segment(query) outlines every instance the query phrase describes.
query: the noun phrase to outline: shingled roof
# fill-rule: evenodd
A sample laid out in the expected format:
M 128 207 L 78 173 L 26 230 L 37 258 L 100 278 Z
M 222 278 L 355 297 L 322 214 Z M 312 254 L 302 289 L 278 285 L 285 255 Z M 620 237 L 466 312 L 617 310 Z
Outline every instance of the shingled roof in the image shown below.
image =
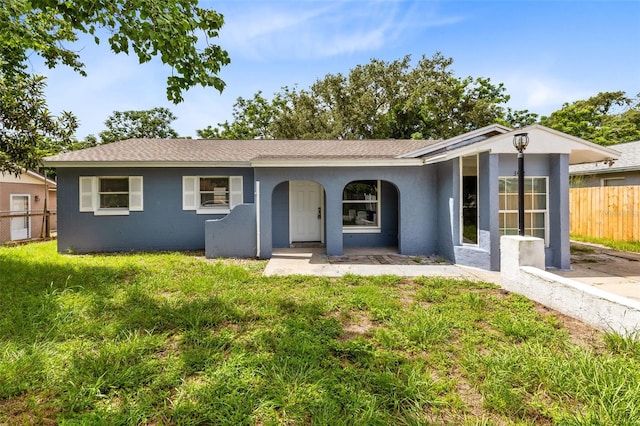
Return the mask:
M 619 158 L 613 162 L 606 161 L 570 166 L 570 174 L 595 174 L 620 172 L 636 170 L 640 170 L 640 141 L 624 143 L 606 146 L 620 152 Z
M 285 160 L 380 159 L 395 159 L 403 154 L 423 148 L 437 142 L 428 140 L 214 140 L 192 139 L 130 139 L 80 150 L 61 154 L 45 158 L 45 165 L 57 167 L 74 164 L 122 163 L 248 163 L 258 160 Z

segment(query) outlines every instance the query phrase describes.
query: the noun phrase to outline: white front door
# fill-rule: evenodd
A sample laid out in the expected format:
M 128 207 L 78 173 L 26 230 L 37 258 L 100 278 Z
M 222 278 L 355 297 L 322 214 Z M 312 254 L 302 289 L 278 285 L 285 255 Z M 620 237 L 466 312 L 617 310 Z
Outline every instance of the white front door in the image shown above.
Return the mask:
M 29 210 L 29 203 L 30 199 L 29 195 L 22 195 L 10 194 L 10 205 L 11 207 L 10 214 L 15 215 L 22 215 L 19 217 L 11 218 L 11 240 L 21 240 L 30 238 L 30 219 L 27 215 Z
M 322 242 L 322 215 L 323 193 L 322 186 L 316 182 L 308 181 L 290 181 L 290 236 L 291 242 Z

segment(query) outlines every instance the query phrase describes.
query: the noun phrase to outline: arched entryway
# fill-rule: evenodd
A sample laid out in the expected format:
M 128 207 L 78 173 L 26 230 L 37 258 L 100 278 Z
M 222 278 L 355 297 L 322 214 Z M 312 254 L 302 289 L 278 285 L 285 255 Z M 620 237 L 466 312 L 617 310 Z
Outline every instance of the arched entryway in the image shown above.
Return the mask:
M 292 180 L 290 181 L 282 182 L 275 187 L 272 194 L 272 243 L 274 248 L 294 247 L 302 245 L 311 246 L 322 246 L 325 241 L 325 216 L 324 212 L 325 198 L 324 187 L 320 184 L 311 180 Z

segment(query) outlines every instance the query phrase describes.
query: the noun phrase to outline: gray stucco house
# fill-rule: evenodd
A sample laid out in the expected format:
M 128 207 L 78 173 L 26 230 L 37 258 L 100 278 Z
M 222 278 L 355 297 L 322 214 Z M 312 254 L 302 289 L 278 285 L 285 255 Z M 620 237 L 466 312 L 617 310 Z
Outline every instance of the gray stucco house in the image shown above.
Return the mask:
M 535 124 L 517 131 L 496 124 L 447 140 L 168 140 L 132 139 L 46 158 L 45 164 L 58 170 L 58 251 L 79 253 L 116 251 L 205 249 L 207 257 L 271 257 L 273 249 L 309 242 L 326 247 L 327 254 L 340 255 L 347 246 L 394 246 L 402 254 L 436 254 L 457 263 L 495 270 L 499 269 L 499 235 L 517 233 L 517 154 L 512 144 L 513 133 L 528 132 L 531 141 L 525 155 L 527 233 L 545 239 L 547 266 L 569 269 L 569 165 L 614 159 L 617 152 Z
M 607 146 L 618 152 L 618 158 L 614 161 L 602 161 L 593 163 L 574 165 L 570 166 L 570 174 L 573 178 L 574 187 L 583 187 L 615 186 L 636 185 L 640 185 L 640 141 Z

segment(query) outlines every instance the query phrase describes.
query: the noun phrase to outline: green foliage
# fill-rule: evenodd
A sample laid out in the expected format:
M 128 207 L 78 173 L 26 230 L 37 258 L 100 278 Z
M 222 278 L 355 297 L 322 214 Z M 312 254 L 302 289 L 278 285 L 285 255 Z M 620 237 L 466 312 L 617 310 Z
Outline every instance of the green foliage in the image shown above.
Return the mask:
M 289 277 L 261 277 L 265 261 L 208 261 L 193 253 L 62 255 L 55 252 L 55 242 L 0 248 L 0 407 L 0 424 L 329 424 L 633 424 L 640 415 L 640 362 L 637 339 L 587 330 L 588 340 L 579 334 L 570 336 L 561 319 L 540 311 L 526 298 L 500 291 L 494 284 L 435 277 L 403 278 L 393 276 L 365 277 L 352 275 L 336 279 L 301 276 Z
M 171 126 L 171 122 L 177 119 L 169 109 L 161 107 L 157 107 L 150 110 L 134 111 L 115 111 L 104 123 L 107 129 L 99 134 L 102 143 L 107 143 L 134 138 L 177 138 L 178 134 Z
M 173 68 L 171 74 L 167 79 L 167 96 L 170 101 L 182 102 L 182 92 L 196 85 L 223 90 L 224 82 L 217 76 L 222 66 L 229 63 L 228 53 L 209 41 L 217 37 L 224 18 L 215 11 L 198 7 L 198 3 L 192 0 L 97 0 L 89 2 L 77 0 L 4 0 L 0 12 L 0 74 L 7 76 L 26 75 L 29 55 L 33 52 L 41 56 L 50 68 L 63 64 L 84 75 L 84 67 L 77 49 L 71 47 L 81 33 L 93 35 L 96 43 L 100 42 L 99 33 L 102 28 L 109 34 L 108 43 L 114 53 L 134 53 L 142 64 L 148 62 L 154 57 L 159 57 L 163 63 Z
M 541 124 L 546 126 L 601 145 L 607 145 L 640 140 L 640 94 L 633 98 L 628 98 L 622 90 L 615 92 L 602 92 L 588 99 L 564 104 L 560 110 L 553 112 L 550 116 L 541 118 Z
M 197 135 L 202 138 L 207 139 L 265 139 L 271 137 L 270 128 L 276 112 L 274 105 L 265 99 L 259 90 L 252 99 L 246 99 L 239 97 L 233 105 L 233 122 L 218 123 L 218 127 L 209 126 L 201 130 L 197 130 Z
M 41 158 L 48 154 L 57 153 L 73 141 L 72 137 L 78 125 L 76 118 L 70 112 L 64 112 L 58 117 L 53 116 L 47 108 L 44 96 L 45 78 L 40 76 L 30 76 L 16 75 L 9 77 L 0 73 L 0 172 L 21 173 L 23 169 L 30 169 L 34 170 L 39 166 Z
M 44 78 L 29 74 L 29 57 L 34 54 L 39 55 L 50 69 L 60 64 L 70 67 L 81 75 L 86 75 L 78 48 L 74 44 L 82 33 L 92 35 L 96 43 L 100 42 L 100 34 L 109 34 L 108 43 L 114 53 L 135 53 L 141 65 L 156 57 L 173 69 L 167 79 L 167 98 L 176 103 L 183 100 L 182 93 L 194 86 L 214 87 L 221 92 L 225 84 L 217 75 L 222 67 L 230 62 L 227 52 L 209 41 L 217 37 L 224 18 L 215 11 L 199 7 L 196 0 L 97 0 L 93 1 L 71 0 L 3 0 L 0 10 L 0 93 L 2 102 L 0 114 L 0 172 L 9 171 L 17 174 L 21 167 L 35 169 L 44 155 L 95 145 L 95 140 L 76 141 L 71 138 L 77 127 L 76 117 L 64 111 L 58 119 L 50 115 L 43 94 Z M 173 129 L 166 128 L 163 137 L 174 137 Z
M 423 57 L 412 67 L 410 56 L 390 62 L 374 59 L 369 64 L 356 66 L 347 74 L 329 74 L 306 89 L 283 87 L 269 103 L 259 92 L 250 100 L 239 98 L 234 107 L 233 120 L 197 132 L 201 137 L 218 138 L 329 139 L 442 138 L 450 137 L 503 120 L 504 105 L 509 99 L 502 84 L 494 85 L 488 78 L 456 77 L 451 67 L 454 60 L 437 53 L 431 58 Z M 509 111 L 509 124 L 518 120 L 520 124 L 534 120 L 536 116 L 525 111 Z

